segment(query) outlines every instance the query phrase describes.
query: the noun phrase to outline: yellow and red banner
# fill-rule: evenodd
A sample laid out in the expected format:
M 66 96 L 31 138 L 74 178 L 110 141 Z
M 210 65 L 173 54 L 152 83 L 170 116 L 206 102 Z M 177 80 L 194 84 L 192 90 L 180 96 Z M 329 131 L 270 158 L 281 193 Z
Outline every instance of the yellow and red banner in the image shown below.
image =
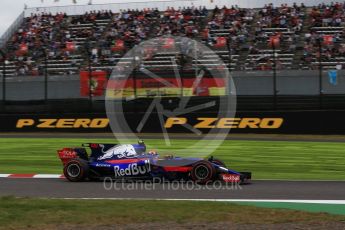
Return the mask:
M 116 79 L 109 80 L 106 96 L 109 98 L 119 99 L 120 98 L 133 97 L 136 90 L 136 97 L 152 97 L 159 96 L 163 97 L 186 96 L 219 96 L 226 95 L 226 82 L 224 78 L 205 78 L 198 80 L 194 78 L 187 78 L 179 80 L 175 78 L 164 78 L 160 81 L 151 78 L 139 79 L 134 80 L 133 78 L 125 79 Z M 196 80 L 198 83 L 196 84 Z

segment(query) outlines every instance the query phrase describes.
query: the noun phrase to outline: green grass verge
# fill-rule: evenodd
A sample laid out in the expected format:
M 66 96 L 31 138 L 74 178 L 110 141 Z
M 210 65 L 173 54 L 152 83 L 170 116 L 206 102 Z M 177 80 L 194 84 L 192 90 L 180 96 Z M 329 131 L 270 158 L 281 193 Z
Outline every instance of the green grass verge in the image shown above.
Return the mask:
M 280 202 L 237 202 L 235 203 L 246 205 L 252 205 L 257 207 L 274 208 L 280 208 L 297 210 L 311 212 L 324 212 L 328 213 L 333 214 L 345 215 L 345 205 L 341 204 L 326 204 L 306 203 L 300 203 Z
M 241 171 L 252 171 L 254 179 L 297 179 L 316 180 L 320 179 L 329 180 L 345 180 L 345 143 L 310 142 L 248 141 L 240 141 L 226 140 L 212 155 L 222 160 L 231 168 Z M 52 138 L 43 139 L 35 138 L 0 138 L 0 173 L 61 173 L 62 169 L 61 164 L 57 156 L 56 150 L 65 147 L 80 146 L 81 143 L 94 142 L 114 143 L 113 139 L 92 139 Z M 172 140 L 172 146 L 166 146 L 164 140 L 146 140 L 146 143 L 163 154 L 172 153 L 177 149 L 186 146 L 190 146 L 196 141 L 192 140 Z M 199 149 L 195 149 L 182 154 L 182 156 L 195 156 Z M 200 144 L 200 148 L 206 148 L 211 145 L 210 141 L 204 141 Z M 129 143 L 137 142 L 134 140 Z
M 250 206 L 240 206 L 232 203 L 210 202 L 160 201 L 134 201 L 118 200 L 114 201 L 108 200 L 59 200 L 4 197 L 0 199 L 0 229 L 57 229 L 54 227 L 64 226 L 64 229 L 71 229 L 66 226 L 81 228 L 84 225 L 89 227 L 92 226 L 108 226 L 145 223 L 161 223 L 162 227 L 167 223 L 196 223 L 229 222 L 237 224 L 265 224 L 288 223 L 305 223 L 319 221 L 320 223 L 325 222 L 340 222 L 345 220 L 344 216 L 331 215 L 324 213 L 312 213 L 297 211 L 262 208 Z

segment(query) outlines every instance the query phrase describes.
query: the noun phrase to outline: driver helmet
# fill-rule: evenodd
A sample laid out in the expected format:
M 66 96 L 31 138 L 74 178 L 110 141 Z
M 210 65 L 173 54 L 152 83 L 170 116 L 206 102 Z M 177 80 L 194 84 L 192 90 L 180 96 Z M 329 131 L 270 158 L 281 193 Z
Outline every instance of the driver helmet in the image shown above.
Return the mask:
M 153 150 L 150 150 L 148 153 L 148 154 L 153 155 L 157 155 L 157 151 Z

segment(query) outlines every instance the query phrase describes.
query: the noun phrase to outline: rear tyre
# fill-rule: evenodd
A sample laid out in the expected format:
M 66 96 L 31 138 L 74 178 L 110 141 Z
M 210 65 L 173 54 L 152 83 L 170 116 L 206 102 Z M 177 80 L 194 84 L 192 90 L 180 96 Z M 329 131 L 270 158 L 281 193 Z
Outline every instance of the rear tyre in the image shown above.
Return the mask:
M 86 161 L 82 159 L 73 159 L 66 164 L 64 168 L 64 176 L 70 181 L 75 182 L 79 182 L 84 180 L 88 177 L 89 169 L 87 161 Z
M 214 180 L 216 173 L 216 171 L 214 167 L 211 162 L 203 160 L 201 161 L 200 161 L 195 164 L 194 165 L 191 172 L 191 179 L 195 182 L 199 184 L 206 184 L 206 183 L 211 181 Z

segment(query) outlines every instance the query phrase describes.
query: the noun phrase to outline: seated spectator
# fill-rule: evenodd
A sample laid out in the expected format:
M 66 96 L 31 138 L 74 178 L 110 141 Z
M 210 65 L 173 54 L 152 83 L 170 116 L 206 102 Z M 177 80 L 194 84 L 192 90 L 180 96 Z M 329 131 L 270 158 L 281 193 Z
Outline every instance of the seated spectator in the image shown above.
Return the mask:
M 336 27 L 344 26 L 345 20 L 345 12 L 344 3 L 343 3 L 335 2 L 337 3 L 332 3 L 328 5 L 324 3 L 318 5 L 313 7 L 310 13 L 311 21 L 310 26 L 313 27 L 321 27 L 338 26 Z

